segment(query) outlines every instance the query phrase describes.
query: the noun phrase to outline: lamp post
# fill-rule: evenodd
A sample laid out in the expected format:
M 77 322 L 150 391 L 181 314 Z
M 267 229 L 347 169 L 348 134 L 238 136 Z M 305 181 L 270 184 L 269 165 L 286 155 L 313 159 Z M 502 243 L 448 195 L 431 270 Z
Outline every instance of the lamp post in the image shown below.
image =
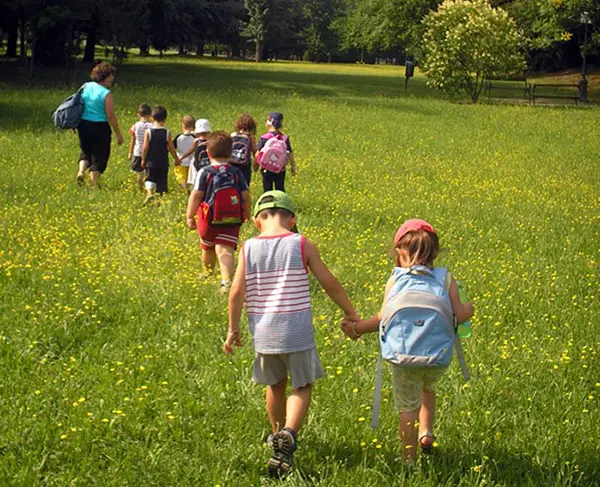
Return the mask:
M 584 27 L 584 41 L 581 47 L 582 65 L 581 77 L 578 83 L 579 89 L 579 99 L 582 101 L 587 101 L 587 92 L 588 82 L 586 78 L 587 70 L 587 58 L 586 54 L 588 38 L 588 26 L 592 23 L 589 12 L 585 11 L 580 14 L 580 22 Z

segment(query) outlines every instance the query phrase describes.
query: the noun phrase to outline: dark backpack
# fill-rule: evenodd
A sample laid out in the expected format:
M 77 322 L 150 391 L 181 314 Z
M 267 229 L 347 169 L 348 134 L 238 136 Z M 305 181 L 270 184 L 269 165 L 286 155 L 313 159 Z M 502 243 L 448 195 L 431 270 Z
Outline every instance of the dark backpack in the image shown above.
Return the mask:
M 212 226 L 240 226 L 243 222 L 243 207 L 241 195 L 239 190 L 240 172 L 226 163 L 217 167 L 211 166 L 203 170 L 208 171 L 206 193 L 209 197 L 201 204 L 201 209 L 204 215 L 205 221 Z
M 211 164 L 207 149 L 207 141 L 202 141 L 196 148 L 194 155 L 193 165 L 197 172 L 204 167 L 208 166 Z
M 237 134 L 232 136 L 232 151 L 231 162 L 236 165 L 245 166 L 249 165 L 251 160 L 251 152 L 252 144 L 251 139 L 247 135 L 241 134 Z
M 84 102 L 82 97 L 82 93 L 86 84 L 85 84 L 80 87 L 78 91 L 64 100 L 54 112 L 52 118 L 55 126 L 60 129 L 76 129 L 80 123 L 84 108 Z

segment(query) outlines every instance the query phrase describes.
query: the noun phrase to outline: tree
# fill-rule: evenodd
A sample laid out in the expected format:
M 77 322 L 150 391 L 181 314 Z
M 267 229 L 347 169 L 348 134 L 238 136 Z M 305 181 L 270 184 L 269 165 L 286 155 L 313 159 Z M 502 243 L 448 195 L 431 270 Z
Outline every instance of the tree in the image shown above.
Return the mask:
M 255 43 L 255 61 L 257 62 L 261 61 L 265 38 L 267 31 L 267 17 L 269 13 L 269 9 L 267 4 L 267 0 L 245 0 L 244 5 L 248 13 L 248 21 L 246 22 L 242 31 L 242 35 Z
M 473 102 L 477 101 L 486 79 L 506 76 L 524 71 L 525 66 L 522 48 L 523 41 L 514 22 L 504 10 L 492 8 L 487 0 L 445 0 L 436 12 L 431 12 L 423 21 L 424 28 L 422 69 L 429 78 L 429 84 L 452 95 L 459 92 L 466 92 L 471 98 Z

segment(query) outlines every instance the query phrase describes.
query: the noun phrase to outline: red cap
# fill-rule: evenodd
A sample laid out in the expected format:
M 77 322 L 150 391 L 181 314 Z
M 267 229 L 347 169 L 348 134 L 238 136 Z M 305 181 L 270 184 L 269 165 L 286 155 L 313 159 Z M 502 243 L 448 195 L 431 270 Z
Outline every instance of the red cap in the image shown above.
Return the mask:
M 396 233 L 394 240 L 394 245 L 397 245 L 402 238 L 409 232 L 423 230 L 429 233 L 437 234 L 434 229 L 427 221 L 419 219 L 409 219 L 403 223 Z

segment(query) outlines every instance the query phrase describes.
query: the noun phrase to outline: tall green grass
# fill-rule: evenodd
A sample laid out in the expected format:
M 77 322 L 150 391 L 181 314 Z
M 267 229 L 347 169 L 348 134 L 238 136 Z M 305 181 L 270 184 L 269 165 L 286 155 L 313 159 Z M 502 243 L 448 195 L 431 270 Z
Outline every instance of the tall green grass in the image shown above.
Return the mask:
M 474 336 L 463 344 L 474 379 L 465 386 L 455 365 L 438 386 L 437 453 L 409 474 L 401 464 L 388 376 L 379 430 L 368 427 L 378 347 L 374 335 L 355 343 L 344 340 L 336 324 L 342 315 L 314 283 L 313 301 L 318 347 L 328 377 L 318 382 L 289 485 L 468 485 L 593 486 L 600 482 L 598 395 L 600 391 L 598 277 L 600 213 L 600 118 L 597 109 L 584 109 L 454 104 L 427 89 L 421 77 L 413 79 L 405 95 L 401 70 L 392 67 L 332 66 L 283 63 L 260 64 L 169 59 L 134 61 L 120 69 L 114 91 L 119 119 L 124 132 L 134 120 L 138 103 L 163 104 L 169 110 L 168 126 L 177 133 L 182 114 L 210 119 L 214 128 L 229 130 L 238 114 L 249 111 L 262 123 L 268 111 L 283 111 L 300 173 L 286 185 L 299 209 L 299 229 L 313 240 L 363 316 L 377 312 L 391 264 L 389 249 L 395 228 L 407 217 L 427 218 L 439 231 L 443 251 L 438 261 L 460 279 L 475 302 Z M 50 78 L 30 90 L 5 77 L 0 110 L 0 225 L 0 483 L 4 485 L 271 485 L 264 467 L 270 453 L 264 443 L 268 430 L 262 388 L 251 383 L 252 346 L 244 328 L 245 347 L 230 358 L 221 354 L 227 323 L 226 301 L 217 293 L 217 282 L 201 282 L 198 237 L 184 226 L 185 197 L 170 180 L 171 191 L 158 206 L 143 208 L 123 148 L 115 144 L 102 189 L 94 192 L 74 185 L 78 148 L 75 134 L 53 130 L 49 113 L 71 91 Z M 244 239 L 256 234 L 248 224 L 241 233 Z M 260 193 L 259 180 L 252 181 L 253 197 Z

